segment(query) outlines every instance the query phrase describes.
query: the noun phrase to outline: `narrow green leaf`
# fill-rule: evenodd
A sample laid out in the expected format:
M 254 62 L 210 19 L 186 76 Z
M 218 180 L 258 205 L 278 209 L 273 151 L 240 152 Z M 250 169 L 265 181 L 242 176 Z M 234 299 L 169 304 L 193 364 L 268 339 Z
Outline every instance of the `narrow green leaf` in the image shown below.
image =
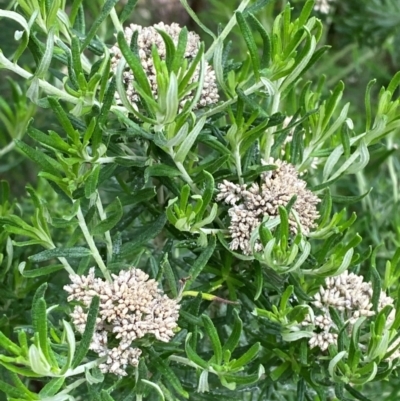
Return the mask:
M 174 158 L 174 161 L 178 163 L 183 163 L 201 131 L 203 128 L 206 121 L 206 117 L 201 117 L 197 122 L 193 129 L 190 131 L 188 135 L 179 147 L 179 149 L 176 154 Z
M 372 121 L 371 102 L 371 92 L 372 86 L 376 83 L 376 79 L 369 81 L 366 90 L 364 102 L 365 102 L 366 116 L 366 131 L 369 131 L 372 127 L 371 125 Z
M 129 47 L 125 39 L 123 32 L 118 32 L 117 38 L 118 40 L 118 44 L 124 57 L 126 61 L 133 73 L 137 82 L 142 90 L 144 91 L 146 95 L 152 98 L 152 93 L 149 82 L 141 64 L 140 60 L 137 55 L 132 52 Z
M 33 278 L 40 277 L 42 276 L 51 274 L 55 272 L 63 269 L 65 267 L 62 265 L 53 265 L 51 266 L 46 266 L 41 268 L 37 268 L 29 270 L 23 270 L 21 273 L 24 277 L 29 278 Z
M 251 30 L 244 17 L 242 13 L 236 11 L 236 19 L 239 27 L 242 33 L 243 38 L 245 42 L 250 55 L 251 60 L 253 68 L 253 71 L 256 81 L 259 81 L 260 77 L 260 65 L 261 65 L 258 53 L 258 49 L 256 44 Z
M 100 300 L 98 296 L 92 298 L 87 317 L 87 320 L 83 335 L 81 340 L 76 350 L 74 357 L 72 361 L 72 368 L 76 368 L 82 361 L 86 355 L 90 347 L 94 332 L 96 328 L 96 322 L 99 309 Z
M 81 247 L 73 247 L 71 248 L 55 248 L 50 250 L 46 250 L 34 255 L 29 256 L 29 260 L 33 262 L 40 262 L 52 259 L 61 257 L 70 258 L 82 258 L 91 255 L 91 251 L 87 248 Z
M 54 132 L 50 132 L 48 136 L 44 133 L 30 126 L 28 129 L 28 135 L 40 143 L 48 146 L 54 149 L 59 150 L 64 152 L 68 152 L 70 148 L 70 145 L 63 141 L 61 137 L 57 136 L 59 135 Z
M 47 288 L 47 283 L 42 283 L 37 289 L 33 298 L 32 303 L 32 313 L 31 315 L 34 328 L 36 324 L 34 321 L 35 321 L 34 309 L 35 310 L 38 300 L 43 298 L 46 290 Z
M 97 190 L 99 177 L 100 169 L 101 168 L 99 164 L 96 164 L 92 170 L 90 174 L 86 179 L 84 189 L 86 198 L 89 199 L 93 193 Z
M 183 27 L 179 34 L 178 42 L 174 56 L 171 67 L 171 71 L 177 74 L 182 64 L 182 60 L 183 60 L 185 55 L 188 37 L 188 31 L 186 27 Z
M 213 40 L 217 40 L 217 39 L 213 32 L 208 29 L 200 20 L 197 15 L 189 5 L 187 0 L 180 0 L 181 4 L 182 4 L 186 11 L 190 16 L 202 30 L 213 38 Z
M 119 19 L 122 25 L 128 18 L 129 18 L 138 1 L 139 0 L 128 0 L 124 5 L 122 12 L 119 18 Z
M 239 342 L 240 338 L 242 334 L 243 323 L 239 316 L 239 315 L 236 309 L 235 308 L 233 312 L 234 314 L 234 322 L 233 326 L 232 331 L 228 339 L 224 345 L 222 349 L 223 353 L 226 351 L 230 351 L 231 354 L 236 348 Z
M 172 177 L 170 178 L 176 177 L 181 175 L 181 173 L 177 168 L 164 164 L 155 164 L 147 167 L 145 171 L 145 177 Z
M 247 364 L 256 357 L 259 352 L 261 348 L 261 346 L 259 342 L 258 342 L 252 345 L 249 350 L 238 359 L 231 364 L 231 369 L 234 369 L 239 368 Z
M 206 370 L 208 370 L 209 366 L 209 363 L 208 363 L 197 354 L 193 349 L 190 344 L 190 338 L 192 337 L 192 333 L 189 333 L 186 339 L 185 344 L 185 351 L 188 358 L 190 360 L 196 364 L 200 367 Z
M 123 215 L 123 211 L 121 203 L 118 197 L 106 208 L 107 215 L 108 217 L 97 224 L 91 231 L 92 235 L 101 235 L 115 227 L 121 219 Z
M 162 359 L 156 354 L 154 350 L 151 349 L 149 350 L 152 360 L 160 373 L 164 376 L 168 383 L 182 396 L 187 399 L 189 398 L 188 392 L 184 390 L 179 379 L 173 371 L 169 366 L 166 361 Z
M 202 271 L 205 267 L 208 261 L 212 256 L 216 246 L 216 240 L 215 236 L 210 236 L 209 241 L 207 246 L 194 262 L 188 273 L 190 278 L 186 281 L 185 288 L 188 289 L 193 284 L 197 277 Z
M 141 246 L 153 239 L 161 232 L 167 220 L 167 219 L 165 214 L 161 214 L 155 221 L 145 227 L 133 237 L 132 241 L 123 245 L 121 252 L 121 257 L 126 257 L 136 250 Z
M 100 113 L 97 119 L 93 134 L 92 135 L 92 143 L 93 151 L 96 152 L 99 146 L 102 142 L 102 134 L 108 120 L 111 107 L 114 100 L 114 96 L 116 88 L 116 81 L 114 76 L 110 82 L 107 88 Z
M 50 348 L 48 337 L 47 321 L 46 304 L 44 298 L 41 298 L 36 301 L 33 311 L 32 309 L 33 317 L 33 324 L 35 331 L 39 336 L 39 341 L 40 347 L 47 361 L 50 363 L 49 346 Z
M 40 398 L 50 397 L 53 396 L 58 393 L 65 381 L 65 377 L 62 377 L 58 378 L 54 378 L 49 381 L 39 392 Z
M 113 397 L 111 397 L 111 396 L 107 391 L 103 389 L 100 393 L 100 397 L 101 401 L 115 401 Z
M 23 142 L 15 138 L 16 147 L 20 149 L 25 155 L 39 166 L 45 171 L 57 177 L 60 177 L 59 171 L 62 171 L 62 168 L 60 164 L 46 155 L 42 152 L 34 149 L 27 145 Z
M 210 339 L 212 348 L 213 348 L 214 353 L 215 361 L 216 364 L 221 365 L 222 363 L 222 348 L 218 333 L 212 321 L 209 316 L 205 315 L 202 315 L 202 319 L 204 326 L 204 328 L 207 334 Z
M 264 287 L 264 282 L 262 269 L 261 264 L 257 261 L 255 261 L 254 272 L 255 272 L 254 283 L 254 284 L 256 288 L 256 292 L 254 296 L 254 300 L 256 301 L 260 296 Z M 269 231 L 267 227 L 266 226 L 262 224 L 259 229 L 260 235 L 261 238 L 261 233 L 265 231 L 260 228 L 262 227 L 268 230 Z M 266 243 L 265 244 L 263 243 L 265 247 Z
M 205 187 L 202 196 L 203 203 L 201 208 L 197 215 L 199 221 L 200 220 L 201 220 L 203 216 L 213 197 L 214 193 L 215 184 L 213 176 L 207 171 L 205 170 L 204 169 L 202 173 L 205 179 L 204 181 L 204 185 Z
M 5 350 L 9 352 L 18 356 L 20 355 L 22 351 L 20 347 L 14 343 L 0 331 L 0 346 Z
M 263 69 L 267 68 L 269 66 L 271 57 L 271 42 L 270 37 L 268 33 L 260 22 L 253 14 L 249 13 L 245 16 L 249 18 L 252 28 L 257 30 L 260 34 L 263 41 L 263 52 L 262 57 L 260 61 L 260 68 Z
M 20 390 L 12 386 L 1 380 L 0 381 L 0 391 L 4 392 L 9 398 L 9 399 L 14 398 L 22 400 L 25 400 L 26 398 L 26 394 Z
M 85 39 L 82 44 L 81 48 L 81 52 L 83 52 L 95 36 L 99 28 L 102 23 L 107 17 L 114 7 L 118 1 L 119 0 L 107 0 L 104 5 L 100 13 L 100 14 L 92 24 L 91 28 Z M 122 34 L 124 33 L 122 32 L 118 32 Z
M 178 297 L 178 292 L 176 280 L 173 270 L 169 262 L 167 253 L 166 252 L 161 263 L 161 268 L 167 281 L 169 289 L 170 289 L 172 297 L 174 299 Z

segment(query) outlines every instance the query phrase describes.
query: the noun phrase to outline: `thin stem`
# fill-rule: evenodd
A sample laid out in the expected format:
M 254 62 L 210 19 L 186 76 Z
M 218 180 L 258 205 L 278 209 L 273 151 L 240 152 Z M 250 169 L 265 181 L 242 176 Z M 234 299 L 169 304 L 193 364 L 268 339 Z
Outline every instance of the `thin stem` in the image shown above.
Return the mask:
M 66 271 L 67 271 L 69 275 L 75 275 L 75 271 L 74 271 L 65 257 L 59 257 L 58 259 L 64 267 Z
M 15 146 L 15 142 L 13 141 L 11 142 L 7 145 L 4 148 L 0 149 L 0 157 L 1 157 L 12 150 Z
M 104 234 L 106 242 L 107 250 L 107 263 L 110 263 L 112 258 L 113 248 L 112 240 L 111 238 L 110 231 L 106 231 Z M 101 200 L 100 195 L 97 190 L 96 205 L 96 206 L 98 210 L 99 216 L 102 221 L 106 219 L 108 217 L 107 216 L 104 210 Z
M 275 125 L 267 130 L 267 132 L 264 153 L 264 160 L 267 161 L 269 160 L 270 156 L 271 149 L 273 145 L 274 141 L 274 139 L 273 135 L 277 128 Z M 277 83 L 275 92 L 273 96 L 273 100 L 270 115 L 272 115 L 278 112 L 279 110 L 280 102 L 281 98 L 281 94 L 279 90 L 280 84 L 282 83 L 283 79 L 279 79 Z
M 239 150 L 239 146 L 236 146 L 236 148 L 234 151 L 234 156 L 237 173 L 239 180 L 239 184 L 244 184 L 244 181 L 242 175 L 241 159 Z
M 38 79 L 39 86 L 49 94 L 55 95 L 70 103 L 77 104 L 80 99 L 70 95 L 63 91 L 50 84 L 42 79 Z M 0 55 L 0 65 L 5 68 L 17 74 L 23 78 L 28 80 L 34 77 L 34 75 L 25 70 L 15 63 L 13 63 L 6 58 L 1 52 Z
M 175 362 L 188 366 L 196 368 L 198 368 L 198 365 L 186 358 L 178 356 L 179 355 L 170 355 L 168 359 Z
M 112 281 L 111 276 L 107 269 L 106 265 L 105 265 L 92 237 L 90 233 L 83 215 L 81 207 L 79 206 L 77 214 L 79 225 L 87 243 L 92 253 L 93 258 L 94 258 L 103 274 L 106 280 L 110 282 Z
M 206 60 L 210 60 L 212 57 L 216 47 L 218 44 L 218 42 L 222 42 L 229 34 L 233 28 L 236 24 L 236 12 L 240 12 L 244 11 L 247 6 L 250 2 L 250 0 L 243 0 L 237 9 L 235 13 L 231 18 L 217 39 L 214 41 L 205 54 L 205 56 Z
M 115 28 L 116 28 L 117 32 L 119 31 L 123 31 L 123 27 L 122 24 L 121 24 L 117 14 L 115 8 L 113 8 L 110 13 L 110 16 Z
M 181 162 L 175 162 L 176 165 L 180 172 L 181 172 L 183 180 L 185 181 L 196 194 L 200 194 L 200 192 L 196 185 L 191 178 L 187 172 L 185 168 Z

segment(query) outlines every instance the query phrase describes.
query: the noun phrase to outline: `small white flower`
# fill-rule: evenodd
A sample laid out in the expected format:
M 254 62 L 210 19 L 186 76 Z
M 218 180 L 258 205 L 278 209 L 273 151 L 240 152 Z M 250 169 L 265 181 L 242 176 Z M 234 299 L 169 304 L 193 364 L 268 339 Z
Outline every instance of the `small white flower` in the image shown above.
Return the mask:
M 320 202 L 319 198 L 306 188 L 306 182 L 300 179 L 294 166 L 284 161 L 270 159 L 268 163 L 262 161 L 262 165 L 273 164 L 277 166 L 276 170 L 268 171 L 261 174 L 261 183 L 252 183 L 248 188 L 244 185 L 239 185 L 225 180 L 218 186 L 219 192 L 216 199 L 232 205 L 228 212 L 231 222 L 229 229 L 232 240 L 230 246 L 232 250 L 240 249 L 243 253 L 249 255 L 253 253 L 250 244 L 251 233 L 261 224 L 265 216 L 275 217 L 279 216 L 279 206 L 286 206 L 293 196 L 298 196 L 292 208 L 298 214 L 303 234 L 308 235 L 311 229 L 316 226 L 315 222 L 320 216 L 315 206 Z M 296 233 L 298 228 L 296 218 L 290 213 L 289 223 L 292 233 Z M 257 252 L 262 250 L 261 242 L 255 242 L 255 248 Z
M 161 22 L 149 27 L 143 27 L 139 25 L 132 24 L 124 30 L 125 39 L 129 44 L 135 31 L 138 31 L 137 46 L 141 64 L 146 74 L 154 97 L 157 98 L 158 94 L 158 87 L 156 70 L 154 66 L 152 55 L 152 49 L 153 45 L 156 47 L 161 60 L 165 60 L 167 53 L 164 41 L 157 30 L 165 31 L 172 39 L 175 45 L 177 45 L 182 28 L 176 23 L 168 25 Z M 203 107 L 218 102 L 219 98 L 216 82 L 216 78 L 214 70 L 206 62 L 206 68 L 203 87 L 199 101 L 196 107 Z M 139 97 L 134 87 L 134 80 L 133 72 L 127 67 L 126 71 L 122 74 L 128 100 L 134 105 L 139 101 Z M 199 50 L 200 44 L 200 38 L 195 32 L 188 32 L 187 42 L 184 57 L 190 63 L 196 56 Z M 111 69 L 115 73 L 118 65 L 123 56 L 117 42 L 110 50 L 112 54 L 111 65 Z M 189 84 L 199 81 L 200 67 L 198 64 Z M 186 102 L 192 100 L 195 92 L 193 89 L 181 102 L 180 106 L 182 109 Z M 117 102 L 120 97 L 116 94 Z
M 107 361 L 99 367 L 104 373 L 109 372 L 121 376 L 127 375 L 125 370 L 128 364 L 136 366 L 141 353 L 140 349 L 130 347 L 132 341 L 150 334 L 154 335 L 157 340 L 167 342 L 173 337 L 179 314 L 179 304 L 162 293 L 154 279 L 150 279 L 148 275 L 139 269 L 122 270 L 118 275 L 112 274 L 113 282 L 107 282 L 94 277 L 94 268 L 91 268 L 87 276 L 70 275 L 71 284 L 64 286 L 65 291 L 69 293 L 68 301 L 74 300 L 81 302 L 84 306 L 76 305 L 71 315 L 72 320 L 78 332 L 83 333 L 87 319 L 87 310 L 94 296 L 99 296 L 100 300 L 99 315 L 97 319 L 95 332 L 89 348 L 101 356 L 107 356 Z M 109 350 L 108 345 L 108 336 L 114 334 L 112 338 L 119 340 L 119 345 Z

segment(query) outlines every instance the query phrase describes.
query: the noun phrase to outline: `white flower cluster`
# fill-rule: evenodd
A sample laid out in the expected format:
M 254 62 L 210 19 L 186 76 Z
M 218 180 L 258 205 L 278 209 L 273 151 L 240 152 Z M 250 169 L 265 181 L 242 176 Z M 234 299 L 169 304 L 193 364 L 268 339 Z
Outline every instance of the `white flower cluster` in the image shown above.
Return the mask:
M 314 6 L 314 10 L 319 12 L 322 14 L 328 14 L 330 11 L 331 5 L 329 4 L 333 1 L 331 0 L 317 0 Z
M 337 340 L 337 335 L 338 329 L 330 316 L 329 307 L 333 307 L 343 316 L 344 320 L 349 322 L 349 327 L 350 331 L 358 319 L 363 316 L 369 317 L 374 315 L 372 300 L 373 291 L 371 283 L 363 282 L 363 277 L 347 271 L 336 277 L 329 277 L 325 279 L 325 286 L 321 286 L 318 293 L 314 297 L 313 305 L 316 307 L 316 315 L 313 319 L 308 315 L 306 319 L 302 322 L 303 327 L 313 325 L 320 330 L 314 332 L 312 337 L 309 342 L 310 348 L 318 347 L 323 351 L 327 349 L 330 344 L 335 344 Z M 378 311 L 382 310 L 386 305 L 394 306 L 394 300 L 383 292 L 381 292 L 378 303 Z M 386 326 L 390 327 L 394 320 L 396 310 L 392 309 L 387 319 Z
M 113 282 L 107 282 L 99 278 L 95 278 L 95 270 L 91 267 L 88 276 L 70 275 L 71 284 L 64 286 L 64 290 L 69 293 L 68 301 L 79 301 L 82 305 L 75 306 L 71 316 L 73 322 L 78 332 L 83 333 L 86 324 L 88 308 L 94 296 L 98 296 L 100 300 L 99 314 L 97 319 L 95 332 L 89 349 L 95 351 L 100 357 L 107 356 L 106 362 L 99 366 L 103 373 L 113 373 L 119 376 L 126 376 L 125 370 L 128 365 L 137 366 L 141 350 L 130 346 L 132 341 L 143 337 L 147 334 L 153 334 L 157 340 L 168 342 L 174 334 L 179 314 L 179 306 L 177 302 L 163 295 L 154 279 L 149 280 L 149 276 L 139 269 L 133 268 L 121 272 L 117 275 L 112 274 Z M 118 345 L 110 349 L 107 342 L 112 339 L 118 340 Z
M 177 23 L 173 23 L 169 26 L 162 22 L 149 27 L 143 27 L 138 25 L 132 24 L 123 31 L 128 44 L 130 43 L 133 33 L 138 30 L 137 46 L 141 64 L 147 76 L 154 97 L 157 98 L 158 92 L 157 75 L 152 56 L 152 48 L 154 44 L 162 61 L 166 59 L 166 47 L 162 37 L 156 30 L 163 30 L 171 37 L 175 45 L 177 45 L 181 28 Z M 215 74 L 214 70 L 206 63 L 205 79 L 201 95 L 197 107 L 203 107 L 218 102 L 219 98 Z M 134 79 L 133 72 L 127 67 L 123 74 L 123 78 L 127 96 L 130 102 L 135 105 L 138 101 L 139 97 L 134 87 Z M 187 42 L 184 57 L 190 62 L 197 55 L 200 44 L 200 38 L 195 32 L 188 32 Z M 111 69 L 115 74 L 118 64 L 123 56 L 117 43 L 110 49 L 113 56 L 111 60 Z M 199 80 L 200 67 L 198 64 L 189 84 Z M 192 100 L 194 95 L 194 89 L 181 101 L 180 106 L 183 107 L 186 102 Z M 185 73 L 184 70 L 179 73 Z
M 231 223 L 229 229 L 232 240 L 229 247 L 233 250 L 239 249 L 245 254 L 251 254 L 250 238 L 253 230 L 259 226 L 263 220 L 264 216 L 277 217 L 279 213 L 279 206 L 286 206 L 293 196 L 298 196 L 292 208 L 297 213 L 301 226 L 302 233 L 306 235 L 316 226 L 315 222 L 319 215 L 316 206 L 321 200 L 306 188 L 306 182 L 300 179 L 294 166 L 284 161 L 270 159 L 268 164 L 273 164 L 277 166 L 276 170 L 268 171 L 261 174 L 261 184 L 254 183 L 249 186 L 235 184 L 226 180 L 218 186 L 219 192 L 216 199 L 232 205 L 228 212 L 231 219 Z M 291 213 L 288 219 L 292 233 L 297 233 L 297 221 Z M 256 242 L 254 249 L 258 252 L 262 250 L 261 242 Z M 268 163 L 261 161 L 264 165 Z

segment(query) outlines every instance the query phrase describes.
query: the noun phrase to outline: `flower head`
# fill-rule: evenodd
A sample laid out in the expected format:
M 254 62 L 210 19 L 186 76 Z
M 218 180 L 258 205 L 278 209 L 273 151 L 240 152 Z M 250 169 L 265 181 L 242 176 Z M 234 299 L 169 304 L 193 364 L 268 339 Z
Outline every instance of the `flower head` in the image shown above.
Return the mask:
M 139 25 L 132 24 L 124 30 L 125 38 L 129 44 L 134 32 L 138 32 L 137 44 L 140 61 L 148 79 L 154 98 L 158 97 L 157 73 L 153 62 L 152 53 L 153 44 L 156 47 L 161 60 L 165 60 L 167 53 L 166 47 L 162 37 L 156 30 L 163 30 L 171 37 L 175 45 L 177 45 L 181 28 L 177 23 L 173 23 L 169 26 L 161 22 L 149 27 L 143 27 Z M 219 98 L 215 74 L 210 65 L 206 64 L 206 68 L 203 89 L 199 101 L 196 107 L 203 107 L 217 102 Z M 123 78 L 127 96 L 129 101 L 134 105 L 139 101 L 139 97 L 134 87 L 134 79 L 133 72 L 127 67 L 123 74 Z M 193 32 L 188 32 L 187 42 L 184 57 L 190 64 L 191 60 L 195 58 L 199 50 L 200 42 L 199 36 Z M 116 72 L 118 64 L 123 56 L 117 43 L 110 49 L 113 56 L 111 62 L 112 72 Z M 181 107 L 183 107 L 184 103 L 193 99 L 195 88 L 181 100 Z M 200 70 L 199 64 L 188 84 L 198 81 Z
M 106 362 L 99 366 L 103 372 L 110 372 L 122 376 L 126 374 L 125 369 L 128 364 L 136 366 L 141 353 L 140 349 L 130 347 L 132 342 L 149 334 L 154 335 L 157 340 L 168 342 L 174 334 L 174 330 L 177 326 L 179 306 L 176 300 L 172 300 L 162 293 L 154 279 L 149 280 L 149 276 L 139 269 L 132 268 L 126 271 L 122 271 L 117 275 L 112 274 L 113 282 L 107 282 L 95 277 L 93 267 L 87 276 L 70 275 L 71 284 L 64 286 L 65 291 L 69 293 L 68 301 L 79 301 L 82 305 L 75 306 L 71 316 L 73 322 L 78 332 L 83 333 L 87 319 L 87 310 L 94 296 L 98 296 L 100 300 L 99 315 L 97 319 L 95 331 L 90 348 L 100 356 L 107 356 Z M 119 345 L 111 349 L 107 348 L 110 339 L 117 340 Z
M 314 10 L 319 12 L 322 14 L 328 14 L 330 11 L 331 6 L 330 3 L 333 0 L 317 0 L 314 6 Z
M 329 307 L 333 307 L 337 311 L 342 314 L 343 319 L 349 323 L 348 327 L 350 331 L 358 319 L 363 316 L 368 317 L 375 315 L 375 313 L 372 309 L 372 301 L 373 291 L 371 283 L 363 281 L 363 277 L 346 271 L 340 275 L 335 277 L 329 277 L 325 279 L 325 285 L 320 287 L 319 291 L 315 294 L 313 304 L 315 308 L 315 316 L 312 321 L 309 315 L 303 322 L 303 326 L 308 326 L 313 325 L 316 330 L 310 340 L 309 344 L 311 348 L 318 347 L 322 350 L 326 350 L 330 344 L 335 344 L 337 340 L 338 328 L 331 318 Z M 379 297 L 377 310 L 380 311 L 387 305 L 394 306 L 394 300 L 383 292 L 381 292 Z M 394 321 L 395 311 L 393 308 L 386 320 L 386 325 L 389 329 Z
M 297 213 L 303 235 L 307 235 L 316 225 L 315 221 L 319 216 L 316 206 L 321 200 L 306 188 L 306 182 L 300 179 L 294 166 L 284 161 L 271 159 L 268 164 L 275 164 L 277 169 L 262 173 L 260 183 L 252 183 L 249 187 L 235 184 L 225 180 L 218 186 L 219 192 L 216 199 L 232 205 L 228 213 L 231 218 L 230 231 L 232 239 L 230 246 L 232 250 L 240 249 L 246 254 L 251 254 L 250 239 L 252 231 L 260 225 L 265 216 L 274 217 L 279 216 L 279 206 L 286 206 L 295 195 L 296 199 L 292 209 Z M 291 213 L 289 220 L 291 231 L 296 234 L 298 227 L 296 219 Z M 260 243 L 256 243 L 256 251 L 260 251 L 262 247 Z

